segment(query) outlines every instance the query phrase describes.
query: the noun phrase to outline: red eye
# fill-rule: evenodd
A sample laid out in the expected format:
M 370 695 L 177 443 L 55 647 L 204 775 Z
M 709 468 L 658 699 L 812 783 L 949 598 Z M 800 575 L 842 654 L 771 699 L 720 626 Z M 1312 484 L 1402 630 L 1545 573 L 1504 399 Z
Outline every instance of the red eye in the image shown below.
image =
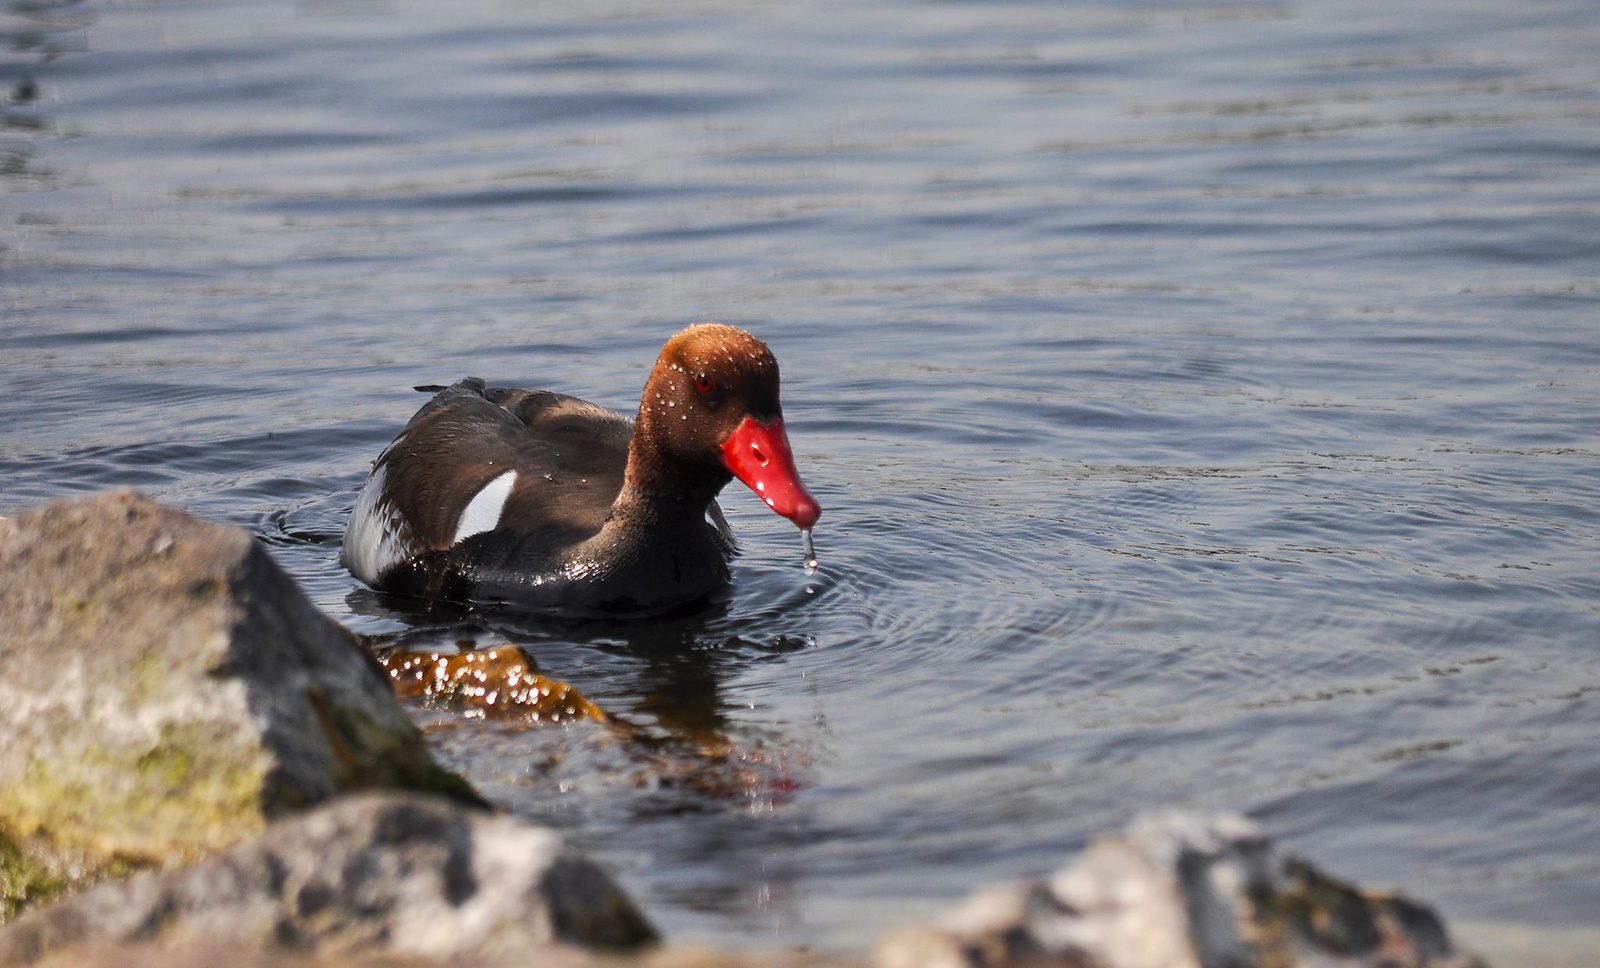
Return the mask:
M 710 377 L 704 374 L 696 376 L 695 385 L 699 393 L 704 394 L 710 394 L 714 388 L 714 383 Z

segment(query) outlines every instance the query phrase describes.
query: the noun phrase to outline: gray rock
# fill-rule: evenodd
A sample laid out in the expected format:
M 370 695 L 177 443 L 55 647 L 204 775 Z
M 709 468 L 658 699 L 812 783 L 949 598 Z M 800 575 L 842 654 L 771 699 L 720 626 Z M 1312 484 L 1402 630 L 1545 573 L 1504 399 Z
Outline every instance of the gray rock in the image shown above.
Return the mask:
M 236 954 L 283 951 L 320 956 L 372 956 L 427 959 L 507 960 L 540 953 L 567 963 L 561 945 L 624 952 L 653 943 L 656 933 L 599 867 L 568 849 L 554 833 L 510 817 L 497 817 L 431 797 L 389 793 L 354 795 L 273 825 L 265 834 L 187 869 L 136 877 L 96 887 L 50 906 L 29 911 L 0 929 L 0 965 L 28 964 L 50 955 L 69 964 L 81 948 L 133 942 L 164 947 L 200 944 L 222 945 Z
M 38 963 L 34 968 L 440 968 L 441 963 L 435 959 L 370 953 L 318 954 L 283 950 L 245 951 L 221 941 L 198 941 L 173 945 L 131 944 L 74 948 Z M 799 950 L 719 952 L 705 949 L 660 947 L 638 954 L 591 953 L 578 949 L 547 946 L 503 958 L 465 957 L 447 963 L 458 968 L 648 968 L 863 968 L 859 961 L 843 961 Z
M 1360 890 L 1326 876 L 1307 863 L 1275 847 L 1254 823 L 1237 815 L 1206 817 L 1176 811 L 1140 817 L 1123 834 L 1095 840 L 1077 859 L 1048 879 L 978 892 L 936 928 L 899 930 L 885 936 L 876 953 L 878 968 L 1298 968 L 1479 968 L 1483 962 L 1454 948 L 1440 919 L 1427 907 L 1395 895 Z
M 183 863 L 262 831 L 269 820 L 348 790 L 383 787 L 425 789 L 476 799 L 464 782 L 434 764 L 376 664 L 347 633 L 316 609 L 245 531 L 212 524 L 125 492 L 61 503 L 0 523 L 0 916 L 81 883 L 140 869 Z

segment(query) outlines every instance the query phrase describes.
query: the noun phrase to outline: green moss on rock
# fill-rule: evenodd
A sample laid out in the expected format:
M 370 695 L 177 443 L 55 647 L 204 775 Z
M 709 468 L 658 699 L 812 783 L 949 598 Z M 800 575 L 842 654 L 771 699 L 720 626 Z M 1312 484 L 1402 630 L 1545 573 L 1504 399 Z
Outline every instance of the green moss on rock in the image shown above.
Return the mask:
M 42 832 L 61 848 L 93 850 L 106 845 L 122 855 L 159 860 L 181 859 L 230 844 L 261 829 L 265 823 L 260 804 L 271 759 L 245 737 L 231 736 L 222 724 L 169 722 L 162 725 L 156 743 L 96 744 L 81 746 L 72 758 L 33 758 L 18 781 L 0 789 L 0 814 L 27 837 Z
M 259 833 L 269 821 L 348 790 L 393 787 L 438 791 L 470 803 L 481 803 L 464 782 L 436 766 L 377 666 L 343 630 L 321 613 L 248 535 L 238 529 L 212 525 L 127 493 L 62 503 L 8 522 L 0 532 L 0 823 L 0 912 L 120 871 L 182 864 Z
M 57 896 L 67 887 L 68 881 L 58 874 L 54 874 L 29 856 L 5 830 L 0 829 L 0 922 L 5 921 L 26 905 Z

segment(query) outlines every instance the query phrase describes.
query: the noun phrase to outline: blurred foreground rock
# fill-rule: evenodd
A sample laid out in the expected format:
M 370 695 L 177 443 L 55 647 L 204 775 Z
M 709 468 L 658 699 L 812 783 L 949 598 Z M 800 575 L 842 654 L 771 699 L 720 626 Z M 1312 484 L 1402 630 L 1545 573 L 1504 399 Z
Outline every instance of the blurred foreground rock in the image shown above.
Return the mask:
M 1137 819 L 1123 834 L 1102 838 L 1048 880 L 979 891 L 937 928 L 902 929 L 885 936 L 876 955 L 879 968 L 1245 968 L 1480 968 L 1482 961 L 1454 949 L 1440 919 L 1427 907 L 1395 895 L 1363 891 L 1327 877 L 1307 863 L 1276 848 L 1254 823 L 1235 815 L 1209 817 L 1173 811 Z
M 28 964 L 56 952 L 82 959 L 78 946 L 135 941 L 160 946 L 200 942 L 223 943 L 234 954 L 288 950 L 304 956 L 379 955 L 426 960 L 527 958 L 532 953 L 561 955 L 564 945 L 629 952 L 655 941 L 654 931 L 603 871 L 565 846 L 555 833 L 519 820 L 460 807 L 439 798 L 390 793 L 354 795 L 272 826 L 265 834 L 187 869 L 107 883 L 45 908 L 28 911 L 0 929 L 0 965 Z
M 269 820 L 351 789 L 393 787 L 438 791 L 470 800 L 476 797 L 462 781 L 435 765 L 378 666 L 343 630 L 317 610 L 245 531 L 202 521 L 126 492 L 66 502 L 0 523 L 0 916 L 81 882 L 190 861 L 260 832 Z
M 438 968 L 439 962 L 431 959 L 356 953 L 334 954 L 311 954 L 280 950 L 247 953 L 222 942 L 191 942 L 170 946 L 115 945 L 73 949 L 68 953 L 36 963 L 35 968 Z M 461 958 L 448 964 L 469 968 L 862 968 L 861 963 L 836 960 L 799 951 L 767 951 L 732 953 L 693 948 L 657 948 L 632 956 L 595 955 L 577 949 L 546 947 L 507 958 Z
M 861 962 L 802 952 L 727 953 L 646 946 L 651 929 L 597 869 L 563 850 L 554 835 L 522 823 L 411 797 L 366 795 L 278 825 L 268 835 L 191 869 L 104 886 L 0 927 L 0 965 L 38 964 L 51 968 L 430 968 L 447 964 L 494 968 L 860 968 Z M 1420 903 L 1339 883 L 1272 845 L 1254 825 L 1241 817 L 1168 813 L 1137 820 L 1124 834 L 1103 838 L 1048 880 L 982 890 L 935 927 L 901 929 L 884 935 L 872 965 L 881 968 L 1482 968 L 1482 961 L 1454 949 L 1439 918 Z

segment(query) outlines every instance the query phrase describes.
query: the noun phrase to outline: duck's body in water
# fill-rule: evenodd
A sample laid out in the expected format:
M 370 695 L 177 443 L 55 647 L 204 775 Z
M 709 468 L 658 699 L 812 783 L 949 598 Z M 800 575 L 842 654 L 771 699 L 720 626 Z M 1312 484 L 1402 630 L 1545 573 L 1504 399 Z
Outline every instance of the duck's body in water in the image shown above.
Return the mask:
M 763 342 L 735 327 L 700 323 L 668 340 L 647 381 L 636 420 L 554 391 L 488 388 L 481 380 L 465 379 L 443 390 L 419 411 L 379 458 L 355 505 L 346 530 L 341 560 L 359 579 L 380 590 L 419 597 L 599 611 L 654 611 L 702 598 L 727 584 L 733 543 L 715 503 L 716 494 L 737 475 L 776 511 L 809 531 L 821 511 L 798 477 L 781 417 L 778 364 Z

